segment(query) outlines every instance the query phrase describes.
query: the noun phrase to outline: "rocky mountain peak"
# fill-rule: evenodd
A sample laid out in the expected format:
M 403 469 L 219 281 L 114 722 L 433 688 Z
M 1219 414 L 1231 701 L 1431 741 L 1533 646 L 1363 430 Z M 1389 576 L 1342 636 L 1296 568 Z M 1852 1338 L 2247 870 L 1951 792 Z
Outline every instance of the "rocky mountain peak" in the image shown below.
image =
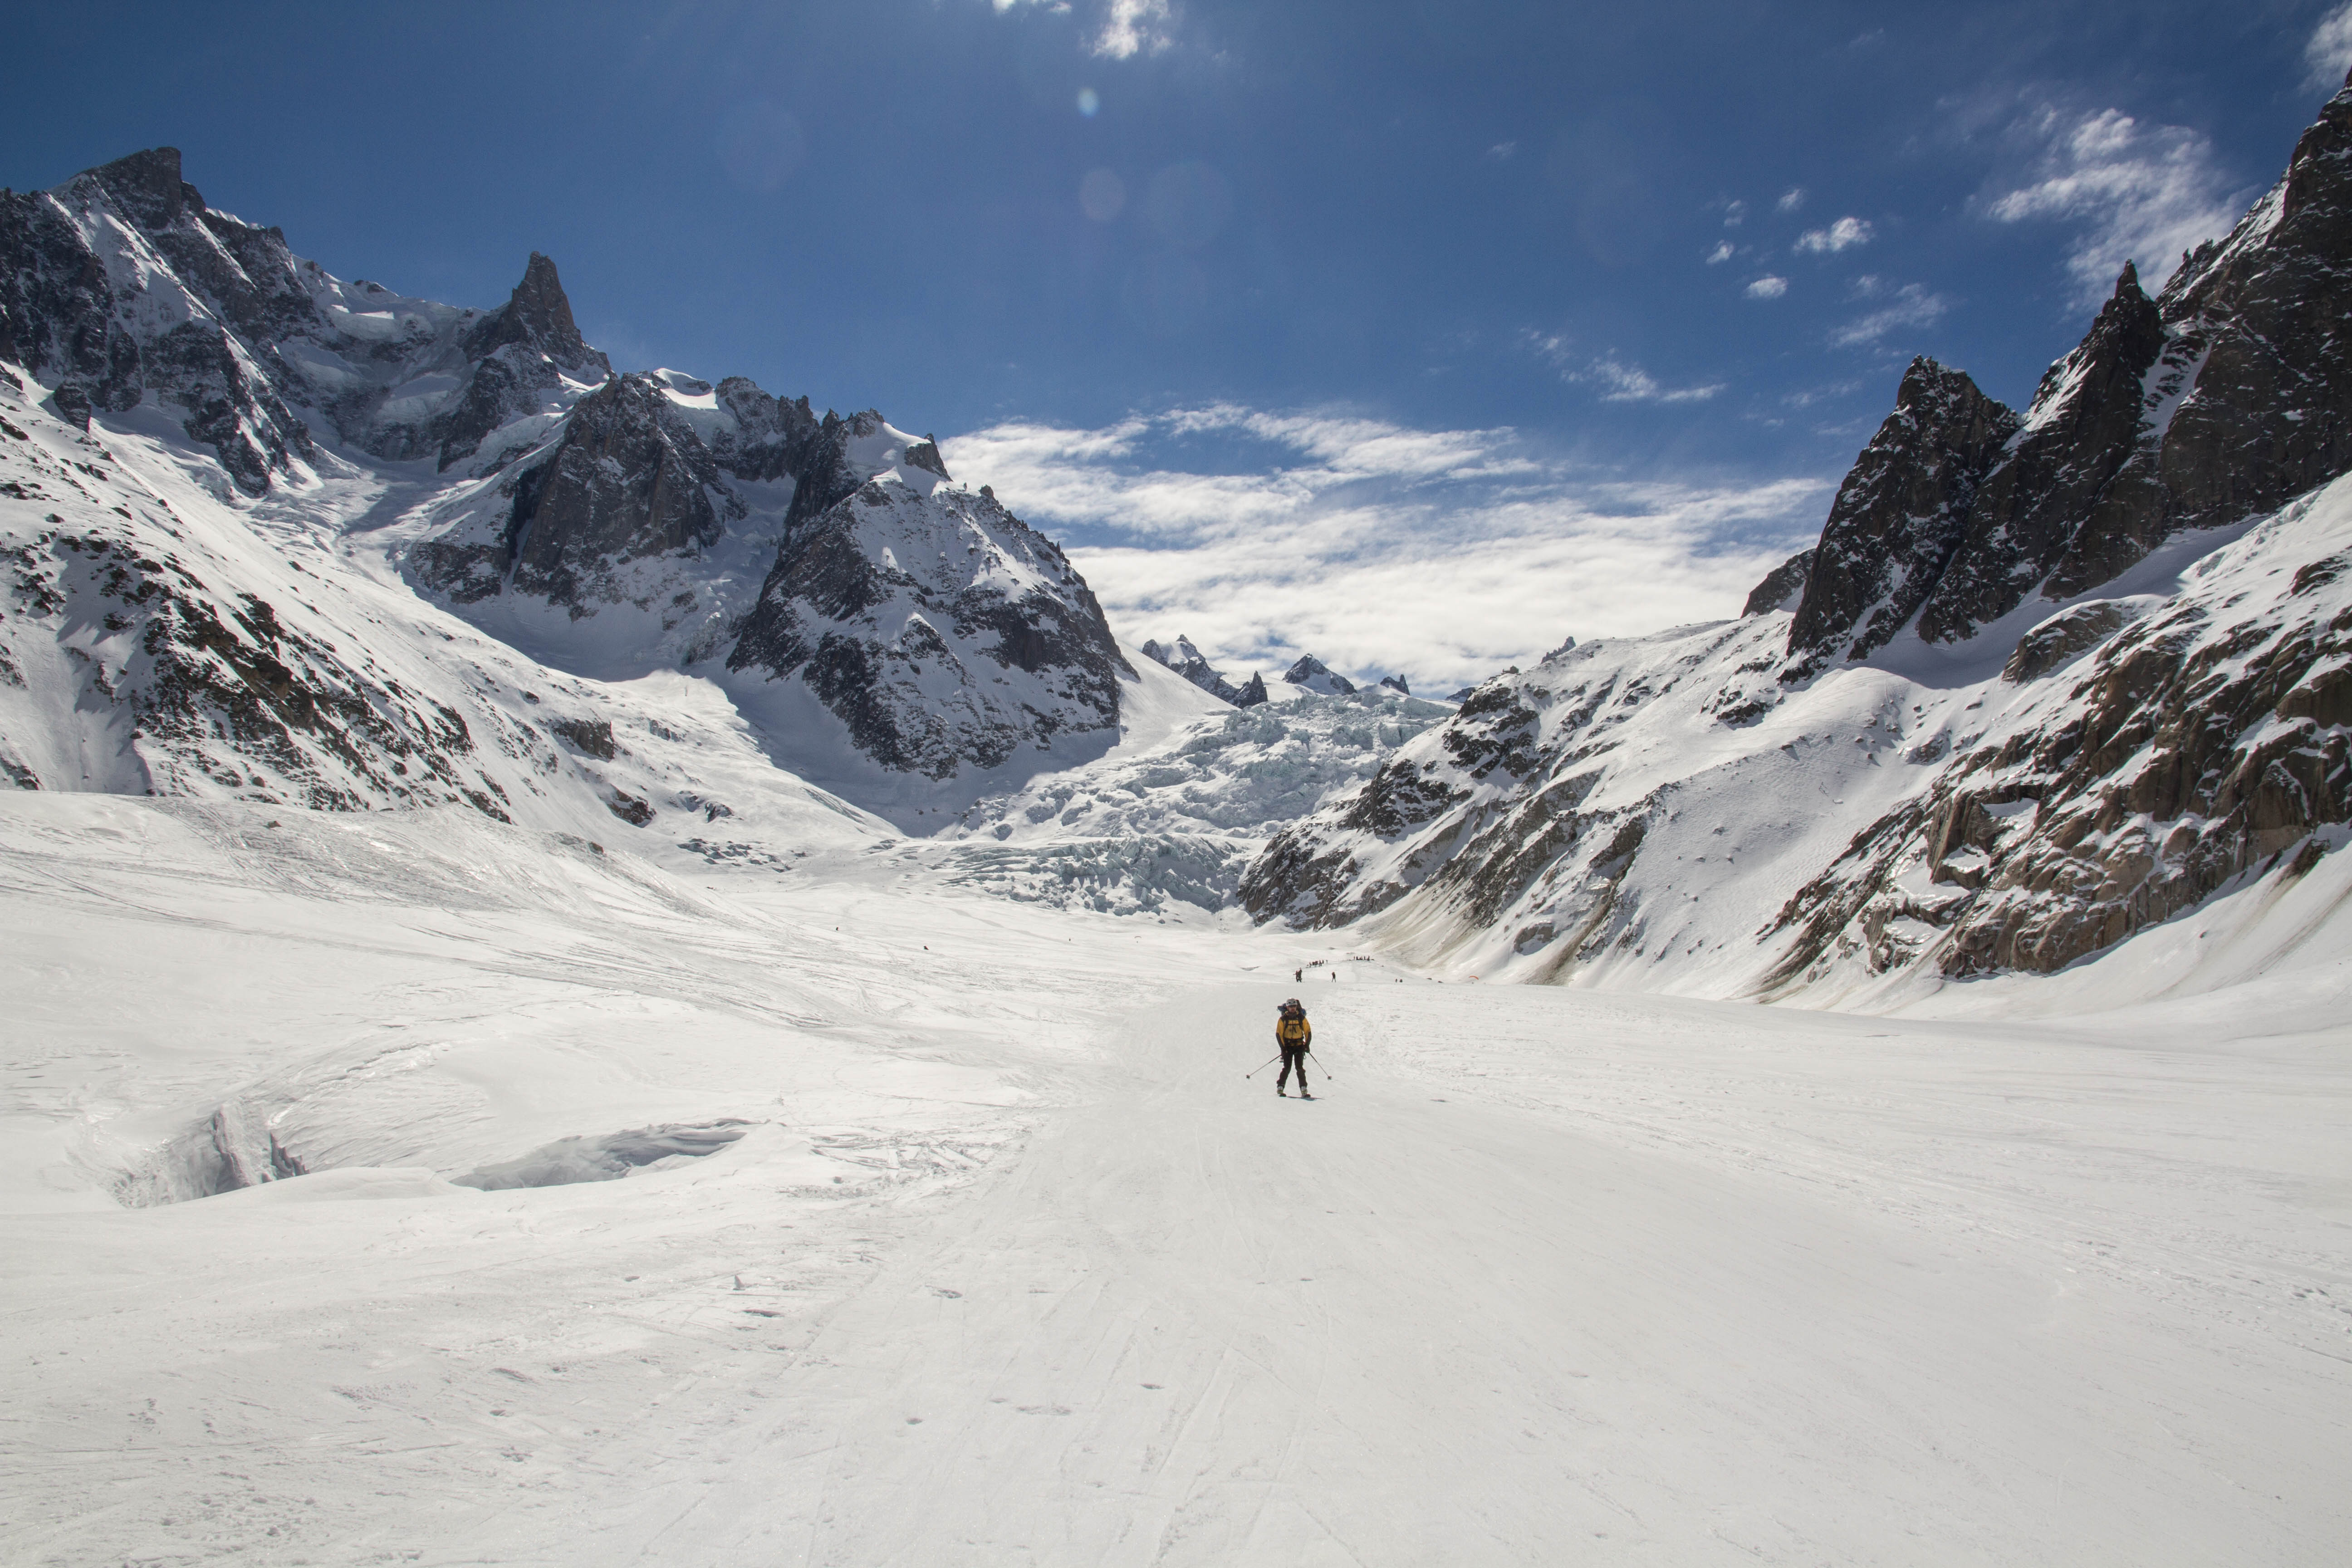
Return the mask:
M 205 209 L 201 195 L 183 179 L 181 151 L 168 145 L 134 153 L 89 171 L 87 176 L 107 191 L 126 214 L 142 227 L 152 230 L 173 227 L 190 209 L 201 215 Z
M 481 359 L 509 344 L 526 346 L 570 370 L 593 370 L 600 377 L 611 374 L 607 357 L 587 345 L 579 331 L 553 260 L 535 250 L 530 253 L 523 277 L 511 292 L 509 303 L 484 318 L 465 341 L 468 356 Z
M 1282 677 L 1286 682 L 1327 695 L 1349 695 L 1356 690 L 1354 683 L 1330 670 L 1323 662 L 1310 655 L 1302 655 Z
M 1795 609 L 1801 602 L 1809 579 L 1816 551 L 1810 547 L 1792 555 L 1766 575 L 1751 591 L 1741 611 L 1743 618 L 1770 612 Z
M 1024 524 L 994 498 L 938 484 L 909 485 L 903 463 L 862 478 L 847 495 L 792 527 L 726 666 L 764 682 L 794 681 L 845 726 L 853 746 L 877 768 L 945 783 L 969 769 L 986 773 L 1013 765 L 1024 747 L 1048 753 L 1069 737 L 1114 733 L 1119 712 L 1118 676 L 1133 677 L 1087 584 L 1056 545 Z M 828 414 L 826 425 L 855 438 L 835 448 L 839 465 L 854 468 L 861 458 L 855 441 L 893 435 L 878 415 L 842 421 Z
M 1236 687 L 1223 673 L 1215 668 L 1187 636 L 1180 635 L 1171 647 L 1153 640 L 1142 644 L 1142 652 L 1202 689 L 1235 706 L 1255 705 L 1243 700 L 1249 688 Z M 1262 678 L 1253 677 L 1260 701 L 1265 700 Z
M 1848 658 L 1864 658 L 1906 625 L 1937 584 L 1966 531 L 1970 508 L 1988 471 L 1996 465 L 2019 423 L 2013 412 L 1983 394 L 1968 376 L 1924 356 L 1913 359 L 1898 387 L 1895 405 L 1842 484 L 1821 540 L 1805 567 L 1787 562 L 1749 596 L 1776 605 L 1788 598 L 1793 578 L 1802 580 L 1789 644 L 1791 653 L 1844 648 Z
M 1893 414 L 1854 464 L 1833 503 L 1790 629 L 1789 650 L 1805 669 L 1828 658 L 1865 658 L 1909 626 L 1928 642 L 1961 642 L 2037 599 L 2064 602 L 2107 584 L 2180 531 L 2233 525 L 2352 468 L 2352 339 L 2340 330 L 2352 303 L 2352 88 L 2334 97 L 2299 141 L 2286 174 L 2223 239 L 2197 247 L 2155 300 L 2128 262 L 2080 343 L 2049 368 L 2021 417 L 1984 397 L 1958 373 L 1918 360 L 1906 371 Z M 1761 584 L 1750 603 L 1779 601 Z
M 2282 221 L 2291 221 L 2311 208 L 2342 210 L 2352 189 L 2352 74 L 2348 74 L 2345 84 L 2322 110 L 2317 120 L 2301 135 L 2280 186 L 2279 214 Z

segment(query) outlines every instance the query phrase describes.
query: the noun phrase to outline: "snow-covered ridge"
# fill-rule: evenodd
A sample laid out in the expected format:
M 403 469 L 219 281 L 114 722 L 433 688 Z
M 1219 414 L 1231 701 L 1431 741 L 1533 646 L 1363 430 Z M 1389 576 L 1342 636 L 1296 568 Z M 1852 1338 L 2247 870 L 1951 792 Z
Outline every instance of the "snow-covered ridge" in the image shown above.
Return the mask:
M 59 420 L 87 430 L 94 412 L 118 423 L 148 409 L 212 452 L 237 491 L 292 507 L 332 510 L 343 467 L 430 461 L 435 478 L 389 471 L 365 521 L 418 589 L 530 658 L 600 679 L 709 665 L 719 680 L 793 683 L 809 703 L 762 691 L 759 706 L 788 722 L 764 738 L 786 765 L 857 752 L 888 795 L 888 774 L 1003 775 L 1020 743 L 1034 743 L 1031 768 L 1072 760 L 1064 737 L 1094 732 L 1101 751 L 1116 730 L 1119 659 L 1099 610 L 1074 569 L 989 496 L 954 491 L 934 440 L 897 428 L 873 411 L 845 417 L 769 395 L 740 376 L 712 383 L 674 369 L 623 376 L 582 339 L 551 260 L 534 252 L 508 303 L 494 311 L 459 309 L 332 277 L 288 249 L 283 236 L 207 207 L 168 147 L 118 160 L 46 193 L 0 195 L 0 355 Z M 940 658 L 928 613 L 834 626 L 876 608 L 867 592 L 800 608 L 782 584 L 809 575 L 811 551 L 830 563 L 816 574 L 839 586 L 847 550 L 874 581 L 914 571 L 917 595 L 951 593 L 959 605 Z M 980 530 L 992 569 L 950 589 L 932 579 L 929 540 L 941 530 Z M 817 639 L 837 654 L 812 666 L 782 622 L 812 615 L 829 624 Z M 834 510 L 887 493 L 895 500 L 851 525 Z M 882 672 L 928 657 L 926 685 L 910 686 Z M 1035 556 L 1035 569 L 1018 581 L 1002 564 Z

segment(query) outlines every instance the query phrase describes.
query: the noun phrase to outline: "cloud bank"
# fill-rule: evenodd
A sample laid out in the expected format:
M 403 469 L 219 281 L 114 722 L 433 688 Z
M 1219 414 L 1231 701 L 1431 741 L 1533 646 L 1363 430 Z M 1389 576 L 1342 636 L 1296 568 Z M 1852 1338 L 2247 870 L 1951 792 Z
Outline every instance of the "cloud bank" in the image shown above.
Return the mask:
M 1333 414 L 1281 414 L 1220 405 L 1132 417 L 1094 430 L 1008 422 L 944 442 L 944 456 L 961 482 L 991 484 L 1016 513 L 1061 538 L 1128 642 L 1186 634 L 1238 679 L 1257 669 L 1273 677 L 1305 651 L 1355 677 L 1405 673 L 1417 689 L 1443 692 L 1538 655 L 1571 634 L 1582 640 L 1738 615 L 1745 595 L 1764 572 L 1817 532 L 1832 484 L 1802 478 L 1745 485 L 1630 479 L 1538 451 L 1511 429 L 1431 430 Z
M 2313 89 L 2331 92 L 2343 86 L 2348 72 L 2352 72 L 2352 3 L 2339 6 L 2320 23 L 2306 44 L 2305 53 L 2307 68 L 2305 85 Z
M 2246 205 L 2246 193 L 2233 191 L 2209 137 L 2187 127 L 2147 124 L 2113 108 L 2083 113 L 2045 106 L 2028 115 L 2012 132 L 2038 148 L 2028 181 L 1987 200 L 1983 211 L 1999 223 L 2058 220 L 2075 227 L 2065 261 L 2077 304 L 2095 304 L 2107 295 L 2126 259 L 2137 262 L 2144 285 L 2152 292 L 2169 278 L 2185 250 L 2228 229 Z

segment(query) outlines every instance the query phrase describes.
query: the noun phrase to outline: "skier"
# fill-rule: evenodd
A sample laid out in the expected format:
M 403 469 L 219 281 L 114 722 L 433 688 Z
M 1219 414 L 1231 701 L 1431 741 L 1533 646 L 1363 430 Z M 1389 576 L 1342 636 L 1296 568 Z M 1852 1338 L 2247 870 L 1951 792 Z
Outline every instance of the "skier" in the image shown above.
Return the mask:
M 1276 1037 L 1282 1057 L 1282 1068 L 1277 1079 L 1277 1094 L 1287 1097 L 1286 1082 L 1291 1073 L 1296 1069 L 1301 1098 L 1313 1098 L 1307 1086 L 1305 1075 L 1305 1059 L 1309 1050 L 1312 1030 L 1302 1005 L 1296 997 L 1286 1001 L 1278 1011 Z

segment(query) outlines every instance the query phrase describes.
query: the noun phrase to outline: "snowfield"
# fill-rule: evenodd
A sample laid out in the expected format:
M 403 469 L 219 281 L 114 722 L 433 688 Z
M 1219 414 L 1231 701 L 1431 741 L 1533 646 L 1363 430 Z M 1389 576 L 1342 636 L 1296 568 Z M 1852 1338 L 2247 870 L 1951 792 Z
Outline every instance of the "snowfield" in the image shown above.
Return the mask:
M 1239 709 L 1116 637 L 1075 562 L 912 431 L 671 370 L 613 376 L 538 253 L 503 308 L 466 311 L 331 278 L 268 230 L 209 210 L 160 147 L 0 205 L 12 264 L 0 369 L 0 1564 L 668 1565 L 2316 1564 L 2352 1550 L 2352 477 L 2342 472 L 2352 88 L 2301 142 L 2287 184 L 2158 308 L 2130 270 L 2018 437 L 1967 377 L 1920 360 L 1822 532 L 1739 619 L 1560 647 L 1440 705 L 1300 662 Z M 1312 1100 L 1268 1094 L 1273 1007 L 1297 993 L 1318 1025 Z M 1960 641 L 1870 638 L 1922 610 L 1926 571 Z M 2083 489 L 2126 470 L 2189 485 L 2173 500 Z
M 2347 1160 L 2346 856 L 2279 889 L 2254 885 L 2062 975 L 1952 985 L 1893 1017 L 1426 980 L 1336 938 L 1097 915 L 983 897 L 849 816 L 776 865 L 499 824 L 464 808 L 335 816 L 251 805 L 15 793 L 0 795 L 0 982 L 5 994 L 6 1503 L 0 1548 L 8 1563 L 2322 1563 L 2352 1531 L 2352 1160 Z M 1272 1003 L 1298 993 L 1317 1021 L 1318 1100 L 1266 1093 Z M 179 1202 L 233 1156 L 311 1173 Z M 462 1179 L 593 1170 L 616 1179 L 482 1189 Z

